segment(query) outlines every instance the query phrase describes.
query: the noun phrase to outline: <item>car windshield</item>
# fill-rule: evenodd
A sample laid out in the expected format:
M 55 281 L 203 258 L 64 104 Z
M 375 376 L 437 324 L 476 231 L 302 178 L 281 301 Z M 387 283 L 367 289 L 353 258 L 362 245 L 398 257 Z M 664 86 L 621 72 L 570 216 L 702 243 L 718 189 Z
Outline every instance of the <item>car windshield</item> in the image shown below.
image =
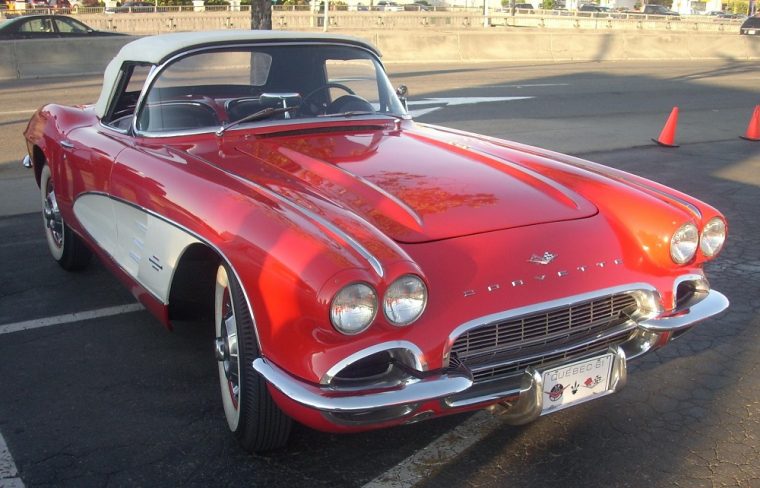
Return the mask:
M 373 54 L 362 48 L 342 45 L 303 45 L 236 47 L 198 51 L 171 61 L 155 78 L 137 115 L 137 130 L 141 132 L 198 132 L 256 124 L 289 123 L 294 120 L 345 117 L 374 114 L 398 117 L 406 113 L 390 84 L 381 65 Z
M 742 26 L 742 27 L 746 28 L 753 27 L 751 28 L 760 27 L 760 17 L 751 17 L 746 20 Z

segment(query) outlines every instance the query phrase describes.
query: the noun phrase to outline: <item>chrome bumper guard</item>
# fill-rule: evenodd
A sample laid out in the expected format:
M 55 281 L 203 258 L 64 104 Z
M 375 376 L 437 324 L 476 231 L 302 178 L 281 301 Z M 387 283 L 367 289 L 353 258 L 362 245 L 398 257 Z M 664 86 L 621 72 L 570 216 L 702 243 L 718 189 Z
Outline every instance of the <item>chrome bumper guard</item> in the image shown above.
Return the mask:
M 298 380 L 267 360 L 259 357 L 251 365 L 272 386 L 297 403 L 326 413 L 345 414 L 368 412 L 402 406 L 413 406 L 432 400 L 442 399 L 442 404 L 450 408 L 502 400 L 508 409 L 503 415 L 506 421 L 515 424 L 522 424 L 532 421 L 541 415 L 543 410 L 543 381 L 541 373 L 530 366 L 523 375 L 520 390 L 503 391 L 498 394 L 481 396 L 468 401 L 456 402 L 448 398 L 464 392 L 473 386 L 473 378 L 466 372 L 450 371 L 444 374 L 431 375 L 422 379 L 412 378 L 396 388 L 380 391 L 369 389 L 353 390 L 341 389 L 329 386 L 318 386 Z M 680 332 L 701 321 L 718 314 L 728 307 L 730 301 L 722 294 L 714 290 L 703 290 L 702 299 L 676 312 L 641 321 L 636 326 L 648 334 L 634 340 L 635 344 L 624 344 L 608 349 L 614 356 L 609 393 L 616 392 L 625 385 L 627 376 L 627 359 L 639 356 L 651 350 L 660 335 L 666 332 Z
M 22 163 L 23 167 L 28 168 L 32 168 L 32 161 L 29 155 L 27 155 L 29 154 L 25 155 L 22 161 Z
M 329 387 L 316 386 L 296 379 L 275 365 L 262 358 L 253 361 L 253 368 L 260 374 L 275 388 L 294 401 L 308 407 L 330 413 L 355 413 L 418 403 L 460 393 L 471 387 L 473 382 L 469 375 L 452 373 L 431 376 L 418 380 L 413 380 L 395 389 L 368 393 L 361 391 L 348 392 Z
M 678 311 L 670 315 L 665 315 L 655 318 L 642 321 L 637 325 L 642 329 L 653 332 L 678 332 L 686 329 L 701 321 L 723 312 L 729 305 L 729 301 L 726 296 L 721 293 L 714 290 L 710 290 L 705 292 L 704 298 L 696 303 L 684 309 Z

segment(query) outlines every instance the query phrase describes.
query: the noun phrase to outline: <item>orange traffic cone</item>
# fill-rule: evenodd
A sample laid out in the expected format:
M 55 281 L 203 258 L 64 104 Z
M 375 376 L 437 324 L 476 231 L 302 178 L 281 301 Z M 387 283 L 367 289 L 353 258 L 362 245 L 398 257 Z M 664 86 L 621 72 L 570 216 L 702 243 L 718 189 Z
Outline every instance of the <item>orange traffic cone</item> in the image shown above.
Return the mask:
M 745 136 L 739 136 L 743 139 L 751 141 L 760 141 L 760 105 L 756 105 L 754 109 L 753 116 L 752 114 Z
M 652 140 L 658 144 L 665 147 L 680 147 L 674 143 L 679 111 L 677 106 L 672 108 L 672 110 L 670 115 L 667 120 L 665 125 L 658 138 Z

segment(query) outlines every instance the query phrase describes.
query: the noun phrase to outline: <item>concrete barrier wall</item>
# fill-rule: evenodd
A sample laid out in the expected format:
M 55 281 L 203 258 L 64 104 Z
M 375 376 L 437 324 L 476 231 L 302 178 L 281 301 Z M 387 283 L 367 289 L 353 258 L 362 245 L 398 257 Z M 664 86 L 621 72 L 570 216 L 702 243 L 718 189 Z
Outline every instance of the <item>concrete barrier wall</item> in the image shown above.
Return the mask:
M 373 31 L 339 31 L 369 40 L 380 49 L 386 62 L 533 61 L 671 60 L 760 60 L 760 37 L 721 34 L 645 33 L 619 31 L 576 33 L 530 30 L 508 31 L 491 29 L 478 31 L 428 31 L 396 33 L 383 30 Z M 91 39 L 0 41 L 0 80 L 102 73 L 106 65 L 123 44 L 130 41 L 133 37 L 115 37 Z

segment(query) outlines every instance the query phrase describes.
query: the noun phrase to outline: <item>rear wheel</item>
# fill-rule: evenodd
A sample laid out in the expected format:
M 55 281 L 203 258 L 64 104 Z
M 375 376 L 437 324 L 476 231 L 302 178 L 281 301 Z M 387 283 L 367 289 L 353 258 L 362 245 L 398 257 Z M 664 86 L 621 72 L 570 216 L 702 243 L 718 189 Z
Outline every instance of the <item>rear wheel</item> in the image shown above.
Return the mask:
M 222 400 L 225 415 L 229 428 L 247 451 L 265 451 L 284 446 L 289 435 L 292 421 L 277 407 L 268 390 L 264 379 L 253 369 L 252 364 L 259 354 L 252 318 L 240 286 L 234 276 L 229 273 L 226 266 L 222 265 L 217 270 L 215 290 L 215 345 Z
M 91 258 L 91 252 L 76 234 L 67 228 L 59 209 L 56 197 L 54 184 L 49 166 L 45 165 L 41 170 L 40 181 L 43 220 L 48 247 L 52 256 L 62 268 L 71 271 L 81 270 L 86 267 Z

